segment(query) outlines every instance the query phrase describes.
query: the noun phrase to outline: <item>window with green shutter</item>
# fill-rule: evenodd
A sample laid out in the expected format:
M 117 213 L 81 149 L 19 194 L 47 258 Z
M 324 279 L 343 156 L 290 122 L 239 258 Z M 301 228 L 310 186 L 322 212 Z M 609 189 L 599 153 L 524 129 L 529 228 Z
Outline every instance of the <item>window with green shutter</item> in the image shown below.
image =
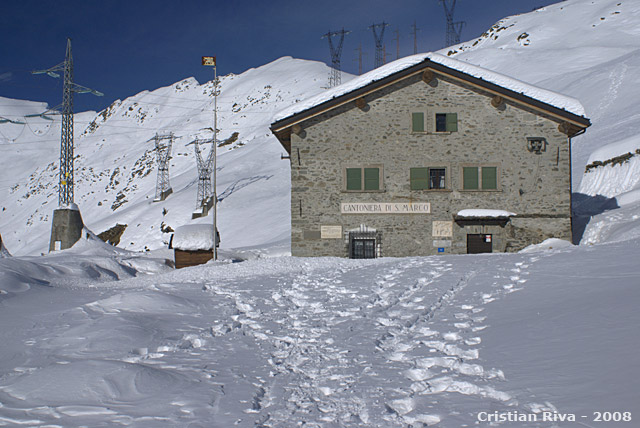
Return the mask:
M 457 113 L 437 113 L 435 116 L 436 132 L 458 132 L 458 120 Z
M 475 190 L 479 189 L 478 167 L 463 167 L 463 190 Z
M 466 166 L 462 168 L 463 190 L 498 190 L 500 186 L 499 179 L 499 168 L 496 166 Z
M 457 132 L 458 130 L 458 122 L 457 113 L 447 113 L 446 116 L 446 131 L 449 132 Z
M 346 190 L 362 190 L 362 168 L 346 168 Z
M 497 190 L 497 167 L 481 167 L 482 183 L 482 189 L 487 190 Z
M 410 168 L 410 186 L 411 190 L 426 190 L 428 187 L 428 168 Z
M 345 168 L 343 178 L 345 181 L 344 186 L 344 190 L 349 191 L 380 191 L 382 188 L 382 175 L 381 177 L 382 166 L 372 166 L 370 167 L 353 167 Z
M 379 168 L 364 168 L 364 190 L 380 190 L 380 182 L 379 184 L 380 179 Z
M 424 113 L 422 112 L 416 112 L 412 113 L 412 132 L 423 132 L 425 131 L 424 122 Z

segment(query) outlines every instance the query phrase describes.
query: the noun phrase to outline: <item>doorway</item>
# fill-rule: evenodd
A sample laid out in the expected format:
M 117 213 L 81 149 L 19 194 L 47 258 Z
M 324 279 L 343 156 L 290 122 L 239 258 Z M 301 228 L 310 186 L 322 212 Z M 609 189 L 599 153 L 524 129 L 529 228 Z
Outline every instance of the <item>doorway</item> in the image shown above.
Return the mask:
M 354 259 L 367 259 L 376 258 L 376 243 L 375 232 L 351 232 L 349 235 L 349 258 Z
M 492 243 L 493 239 L 491 234 L 467 234 L 467 253 L 469 254 L 492 253 Z

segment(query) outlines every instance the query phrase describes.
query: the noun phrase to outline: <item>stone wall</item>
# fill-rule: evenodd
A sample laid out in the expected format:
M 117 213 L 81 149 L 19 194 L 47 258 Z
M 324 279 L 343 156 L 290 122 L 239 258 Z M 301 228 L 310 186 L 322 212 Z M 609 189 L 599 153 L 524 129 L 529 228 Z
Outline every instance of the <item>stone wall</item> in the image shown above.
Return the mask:
M 471 86 L 440 76 L 429 84 L 423 82 L 418 74 L 386 87 L 364 97 L 366 105 L 360 109 L 352 102 L 300 123 L 302 131 L 291 136 L 291 164 L 292 254 L 296 256 L 348 256 L 348 232 L 363 225 L 382 233 L 379 244 L 379 256 L 435 255 L 443 241 L 450 241 L 444 248 L 444 253 L 466 253 L 466 233 L 487 233 L 493 235 L 493 251 L 513 251 L 551 236 L 570 240 L 570 150 L 566 135 L 559 132 L 557 122 L 539 112 L 508 102 L 495 109 L 491 104 L 493 95 Z M 429 202 L 431 210 L 429 214 L 341 214 L 341 203 L 373 203 Z M 376 192 L 353 192 L 345 190 L 345 167 L 380 165 L 383 171 L 382 189 Z M 459 210 L 476 208 L 506 210 L 519 215 L 503 226 L 460 226 L 452 221 Z M 492 165 L 498 167 L 499 186 L 497 191 L 468 191 L 462 189 L 462 167 L 466 165 Z M 410 167 L 446 167 L 447 190 L 410 190 Z M 458 113 L 458 132 L 435 133 L 435 113 Z M 452 222 L 452 237 L 439 237 L 432 235 L 434 221 Z M 547 142 L 546 150 L 539 154 L 527 150 L 527 137 L 544 137 Z M 411 128 L 412 112 L 425 112 L 426 132 L 414 133 Z M 325 236 L 320 233 L 322 226 L 341 226 Z

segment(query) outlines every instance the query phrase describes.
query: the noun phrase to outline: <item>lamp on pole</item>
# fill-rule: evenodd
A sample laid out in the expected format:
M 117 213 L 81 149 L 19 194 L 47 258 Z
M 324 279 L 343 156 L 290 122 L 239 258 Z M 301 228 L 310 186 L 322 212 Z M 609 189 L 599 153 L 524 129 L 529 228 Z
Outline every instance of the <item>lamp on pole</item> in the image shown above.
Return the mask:
M 212 150 L 214 150 L 213 155 L 213 203 L 213 261 L 217 260 L 217 247 L 218 243 L 217 224 L 217 181 L 216 177 L 217 173 L 217 104 L 218 89 L 217 68 L 216 57 L 202 56 L 202 66 L 212 66 L 214 73 L 214 121 L 213 132 L 214 134 Z

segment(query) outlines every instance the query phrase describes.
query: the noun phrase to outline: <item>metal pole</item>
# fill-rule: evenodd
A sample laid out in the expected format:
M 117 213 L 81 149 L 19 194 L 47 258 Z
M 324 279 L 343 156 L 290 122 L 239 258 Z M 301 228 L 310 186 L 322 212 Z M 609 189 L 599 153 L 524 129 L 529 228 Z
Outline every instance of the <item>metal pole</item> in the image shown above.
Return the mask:
M 213 165 L 213 233 L 213 258 L 215 262 L 217 259 L 217 131 L 217 104 L 218 88 L 217 69 L 217 65 L 214 65 L 214 135 L 213 148 L 214 152 Z

